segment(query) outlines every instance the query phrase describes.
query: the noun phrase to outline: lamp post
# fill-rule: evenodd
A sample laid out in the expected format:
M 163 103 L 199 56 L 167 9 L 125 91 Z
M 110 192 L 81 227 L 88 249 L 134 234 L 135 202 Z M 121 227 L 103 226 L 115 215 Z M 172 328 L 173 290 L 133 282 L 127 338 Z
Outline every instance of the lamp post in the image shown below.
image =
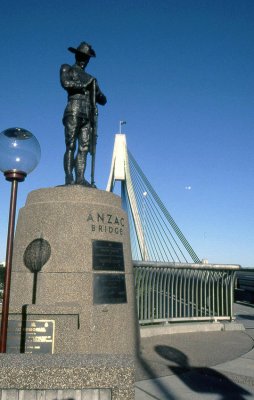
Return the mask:
M 9 217 L 6 252 L 6 267 L 2 307 L 1 332 L 0 353 L 5 353 L 6 351 L 7 334 L 10 296 L 11 270 L 12 266 L 13 244 L 15 224 L 16 204 L 17 196 L 18 182 L 24 181 L 26 177 L 37 165 L 40 159 L 41 152 L 39 143 L 34 135 L 30 132 L 22 128 L 10 128 L 0 133 L 0 169 L 4 174 L 6 180 L 11 182 L 11 189 Z

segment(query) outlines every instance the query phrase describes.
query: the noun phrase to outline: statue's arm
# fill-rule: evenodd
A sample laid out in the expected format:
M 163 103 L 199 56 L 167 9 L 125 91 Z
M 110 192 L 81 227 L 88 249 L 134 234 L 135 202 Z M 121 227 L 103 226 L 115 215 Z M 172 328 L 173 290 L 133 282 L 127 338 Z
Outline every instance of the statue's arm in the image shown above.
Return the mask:
M 96 81 L 96 102 L 101 105 L 105 105 L 107 103 L 107 99 L 106 97 L 101 91 Z
M 85 89 L 89 83 L 82 82 L 79 78 L 75 71 L 71 66 L 67 64 L 63 64 L 60 69 L 60 78 L 61 84 L 64 89 L 68 91 L 68 89 Z

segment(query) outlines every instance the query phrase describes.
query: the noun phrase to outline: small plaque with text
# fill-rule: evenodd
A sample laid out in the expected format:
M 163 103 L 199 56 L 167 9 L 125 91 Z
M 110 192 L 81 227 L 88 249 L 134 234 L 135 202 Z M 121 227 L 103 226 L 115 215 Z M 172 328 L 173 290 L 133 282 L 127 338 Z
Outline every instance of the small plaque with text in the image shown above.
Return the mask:
M 46 354 L 54 354 L 54 343 L 55 321 L 51 320 L 29 320 L 25 321 L 9 320 L 8 326 L 7 345 L 7 353 L 19 353 Z
M 126 291 L 125 276 L 124 274 L 111 274 L 94 274 L 93 281 L 93 293 L 94 304 L 117 304 L 126 303 L 127 301 Z
M 95 240 L 93 243 L 93 270 L 98 271 L 124 271 L 123 243 L 99 240 Z

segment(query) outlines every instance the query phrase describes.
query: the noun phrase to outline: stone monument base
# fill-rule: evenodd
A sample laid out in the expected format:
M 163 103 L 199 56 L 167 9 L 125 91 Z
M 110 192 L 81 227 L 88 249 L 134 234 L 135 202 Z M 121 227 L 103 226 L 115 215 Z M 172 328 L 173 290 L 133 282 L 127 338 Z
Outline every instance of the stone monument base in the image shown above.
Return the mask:
M 125 354 L 135 356 L 138 350 L 138 327 L 129 231 L 127 215 L 122 208 L 120 197 L 108 192 L 76 185 L 40 189 L 29 193 L 25 206 L 19 212 L 15 237 L 11 283 L 9 322 L 7 348 L 8 353 L 93 354 Z
M 74 185 L 54 188 L 41 189 L 31 192 L 28 196 L 26 204 L 19 212 L 14 245 L 7 344 L 7 354 L 0 355 L 0 400 L 134 400 L 134 360 L 138 350 L 138 329 L 132 260 L 131 256 L 128 218 L 121 206 L 121 199 L 116 195 L 100 190 Z

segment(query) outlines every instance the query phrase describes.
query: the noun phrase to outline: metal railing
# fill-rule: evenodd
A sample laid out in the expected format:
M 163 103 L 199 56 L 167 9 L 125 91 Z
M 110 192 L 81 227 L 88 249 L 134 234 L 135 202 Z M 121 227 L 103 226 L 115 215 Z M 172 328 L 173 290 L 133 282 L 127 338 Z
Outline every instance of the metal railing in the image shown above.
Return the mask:
M 165 322 L 213 320 L 230 320 L 234 319 L 233 309 L 234 295 L 234 284 L 236 271 L 240 269 L 240 266 L 236 265 L 195 264 L 171 263 L 145 262 L 134 261 L 134 271 L 138 316 L 140 324 L 147 324 Z

